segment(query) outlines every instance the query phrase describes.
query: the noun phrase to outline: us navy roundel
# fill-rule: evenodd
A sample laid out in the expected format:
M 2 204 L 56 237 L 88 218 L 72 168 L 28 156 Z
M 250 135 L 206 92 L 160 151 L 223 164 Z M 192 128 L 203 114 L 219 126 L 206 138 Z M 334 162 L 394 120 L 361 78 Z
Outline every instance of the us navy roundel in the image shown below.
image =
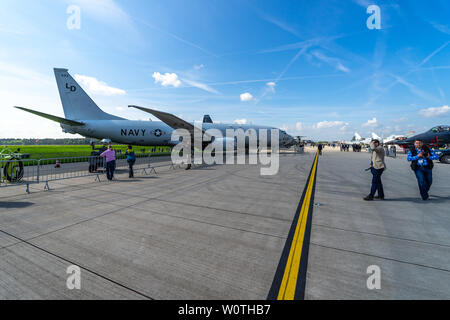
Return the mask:
M 159 137 L 160 136 L 162 135 L 162 131 L 160 129 L 156 129 L 154 132 L 155 136 Z

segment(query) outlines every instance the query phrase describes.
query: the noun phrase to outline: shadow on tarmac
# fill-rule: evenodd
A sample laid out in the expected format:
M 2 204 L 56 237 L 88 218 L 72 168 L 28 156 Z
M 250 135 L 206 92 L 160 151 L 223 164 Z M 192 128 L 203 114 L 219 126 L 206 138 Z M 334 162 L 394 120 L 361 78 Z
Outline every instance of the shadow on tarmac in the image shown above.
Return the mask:
M 418 197 L 414 197 L 394 198 L 387 198 L 384 200 L 382 201 L 404 202 L 409 202 L 422 203 L 430 201 L 434 203 L 438 203 L 450 201 L 450 197 L 443 197 L 431 195 L 429 199 L 425 201 L 420 198 L 420 196 Z
M 0 202 L 0 208 L 23 208 L 28 207 L 32 205 L 34 205 L 34 203 L 30 202 Z

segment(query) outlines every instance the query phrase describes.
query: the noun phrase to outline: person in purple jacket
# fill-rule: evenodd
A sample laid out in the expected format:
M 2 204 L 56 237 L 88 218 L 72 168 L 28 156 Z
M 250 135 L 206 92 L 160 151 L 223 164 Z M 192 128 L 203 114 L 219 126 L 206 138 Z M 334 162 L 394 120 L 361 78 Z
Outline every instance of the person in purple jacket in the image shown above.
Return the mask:
M 111 145 L 109 145 L 107 150 L 100 154 L 101 157 L 105 157 L 106 159 L 106 172 L 107 178 L 110 182 L 112 180 L 114 176 L 115 164 L 115 151 L 113 150 Z

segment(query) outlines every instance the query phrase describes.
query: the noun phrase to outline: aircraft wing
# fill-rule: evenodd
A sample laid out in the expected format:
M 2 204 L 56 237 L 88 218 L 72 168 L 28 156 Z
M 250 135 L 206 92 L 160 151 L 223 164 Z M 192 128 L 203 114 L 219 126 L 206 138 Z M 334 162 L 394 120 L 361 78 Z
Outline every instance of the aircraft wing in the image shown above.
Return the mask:
M 137 108 L 143 111 L 151 114 L 158 118 L 163 122 L 174 129 L 184 129 L 189 131 L 192 137 L 194 137 L 194 132 L 200 136 L 205 133 L 201 129 L 196 127 L 192 124 L 172 114 L 143 107 L 133 105 L 129 105 L 129 107 Z
M 15 106 L 15 108 L 31 113 L 50 120 L 64 124 L 72 126 L 84 126 L 84 123 L 77 121 L 67 119 L 55 116 L 37 111 L 22 107 Z

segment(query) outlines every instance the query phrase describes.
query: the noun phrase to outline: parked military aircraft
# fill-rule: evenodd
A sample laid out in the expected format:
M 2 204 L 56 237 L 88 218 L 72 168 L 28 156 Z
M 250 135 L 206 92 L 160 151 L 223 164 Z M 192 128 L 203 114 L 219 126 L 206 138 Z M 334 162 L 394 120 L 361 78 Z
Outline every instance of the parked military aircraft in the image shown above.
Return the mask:
M 391 135 L 383 139 L 383 143 L 386 144 L 390 144 L 399 139 L 404 138 L 405 138 L 405 135 L 398 135 L 392 134 L 394 135 Z
M 179 143 L 179 140 L 175 141 L 171 140 L 171 136 L 174 129 L 183 128 L 193 131 L 198 128 L 191 123 L 167 113 L 141 107 L 136 107 L 142 110 L 151 113 L 163 121 L 142 121 L 125 119 L 102 111 L 97 105 L 86 93 L 78 83 L 72 78 L 67 69 L 55 68 L 54 72 L 64 112 L 65 118 L 59 117 L 22 107 L 15 107 L 22 110 L 59 123 L 63 131 L 68 133 L 79 134 L 86 137 L 101 139 L 107 139 L 122 144 L 162 146 L 173 146 Z M 273 127 L 267 126 L 244 124 L 231 124 L 213 123 L 209 116 L 205 115 L 202 126 L 203 131 L 212 128 L 220 130 L 225 137 L 225 129 L 234 129 L 253 130 L 257 131 L 274 129 L 279 130 L 280 147 L 289 147 L 295 144 L 295 139 L 284 131 Z M 268 141 L 270 136 L 269 132 Z
M 422 140 L 425 144 L 429 144 L 438 147 L 448 144 L 450 144 L 450 126 L 446 125 L 440 125 L 434 127 L 427 131 L 404 139 L 398 139 L 392 142 L 401 146 L 406 147 L 413 145 L 415 140 Z
M 356 131 L 355 133 L 351 140 L 349 141 L 342 141 L 342 143 L 353 145 L 354 144 L 358 144 L 369 145 L 372 140 L 373 139 L 377 139 L 377 137 L 380 138 L 374 133 L 372 133 L 371 138 L 364 138 L 360 136 Z

